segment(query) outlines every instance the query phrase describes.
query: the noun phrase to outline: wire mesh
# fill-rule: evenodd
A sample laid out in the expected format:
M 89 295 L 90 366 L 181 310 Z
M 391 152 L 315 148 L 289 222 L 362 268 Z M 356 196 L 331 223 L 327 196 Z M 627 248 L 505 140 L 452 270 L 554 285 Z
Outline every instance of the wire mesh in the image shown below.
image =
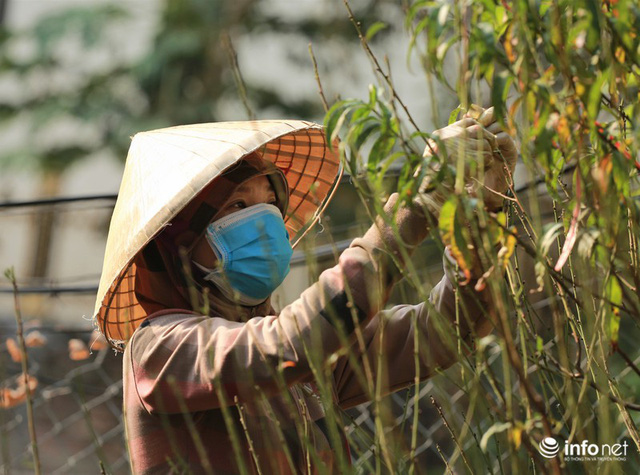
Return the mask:
M 31 367 L 30 373 L 40 381 L 34 395 L 34 413 L 38 444 L 43 473 L 59 474 L 74 473 L 129 473 L 128 455 L 125 447 L 122 402 L 121 356 L 108 349 L 93 351 L 86 360 L 76 361 L 70 359 L 65 342 L 70 338 L 81 336 L 75 331 L 40 329 L 48 339 L 46 347 L 30 348 Z M 429 467 L 439 473 L 445 469 L 440 452 L 448 459 L 456 451 L 447 428 L 429 401 L 431 396 L 459 410 L 443 410 L 450 423 L 458 427 L 466 423 L 460 408 L 465 407 L 466 388 L 457 388 L 447 383 L 446 375 L 440 375 L 418 386 L 419 408 L 414 407 L 414 388 L 398 392 L 386 397 L 395 417 L 394 424 L 387 429 L 394 430 L 404 427 L 404 433 L 408 437 L 414 410 L 420 411 L 417 426 L 418 440 L 415 455 L 419 467 Z M 1 473 L 33 473 L 32 456 L 27 426 L 26 407 L 21 405 L 0 411 L 0 434 L 2 458 L 0 468 Z M 367 468 L 375 456 L 375 446 L 370 439 L 357 436 L 356 432 L 363 432 L 372 438 L 375 433 L 372 403 L 365 403 L 348 411 L 349 422 L 344 426 L 357 455 L 352 462 L 358 473 L 367 473 Z M 11 384 L 20 373 L 19 364 L 3 355 L 4 385 Z M 474 432 L 474 438 L 466 439 L 463 450 L 470 450 L 477 442 L 478 434 Z M 488 417 L 474 423 L 479 428 L 487 428 L 491 422 Z M 495 351 L 489 358 L 491 362 L 497 363 L 499 352 Z M 500 456 L 504 460 L 511 454 L 506 447 Z M 500 473 L 497 459 L 493 464 L 493 473 Z M 631 370 L 627 367 L 617 376 L 621 378 Z M 517 383 L 511 390 L 518 391 Z M 640 363 L 640 355 L 634 362 Z
M 53 333 L 40 328 L 47 338 L 46 347 L 29 348 L 30 372 L 38 381 L 33 400 L 34 422 L 43 473 L 99 473 L 101 464 L 107 473 L 128 473 L 128 460 L 123 440 L 121 359 L 105 349 L 92 353 L 87 360 L 75 361 L 70 358 L 65 340 L 78 335 L 57 329 Z M 0 433 L 2 448 L 2 459 L 0 470 L 4 473 L 32 473 L 33 466 L 31 447 L 27 426 L 26 405 L 21 404 L 2 410 Z M 4 357 L 3 366 L 6 376 L 3 387 L 9 387 L 20 374 L 19 364 Z

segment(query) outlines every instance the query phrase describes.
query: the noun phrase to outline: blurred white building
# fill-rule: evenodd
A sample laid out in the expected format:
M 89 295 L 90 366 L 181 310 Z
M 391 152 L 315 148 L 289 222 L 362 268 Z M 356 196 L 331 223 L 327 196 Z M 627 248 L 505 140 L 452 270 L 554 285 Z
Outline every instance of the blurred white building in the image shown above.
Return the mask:
M 14 265 L 21 288 L 49 287 L 64 288 L 97 286 L 102 265 L 107 226 L 113 201 L 105 200 L 55 205 L 56 219 L 51 239 L 50 260 L 46 277 L 38 280 L 28 279 L 36 239 L 33 221 L 45 207 L 0 208 L 0 270 Z M 308 42 L 304 38 L 279 36 L 263 31 L 235 39 L 241 71 L 248 83 L 258 82 L 278 89 L 294 98 L 317 99 L 318 90 L 310 59 L 305 64 L 299 58 L 308 58 Z M 330 41 L 313 45 L 318 61 L 325 93 L 331 102 L 339 94 L 343 97 L 367 97 L 369 84 L 376 81 L 367 58 L 361 49 L 342 50 L 339 42 Z M 382 43 L 374 46 L 380 57 L 387 54 L 393 69 L 395 84 L 424 130 L 433 130 L 430 101 L 421 70 L 417 64 L 411 74 L 406 65 L 407 35 L 397 27 Z M 130 11 L 130 17 L 111 32 L 119 60 L 134 62 L 150 48 L 162 5 L 161 0 L 112 0 L 106 2 L 121 5 Z M 124 165 L 107 151 L 97 153 L 73 166 L 63 175 L 57 195 L 68 197 L 116 194 Z M 73 293 L 22 295 L 23 317 L 72 326 L 87 326 L 94 307 L 94 293 Z M 25 29 L 43 16 L 74 6 L 105 4 L 104 0 L 8 0 L 5 25 L 11 29 Z M 0 202 L 37 200 L 47 195 L 34 169 L 3 169 L 0 178 Z M 341 2 L 310 0 L 269 0 L 260 5 L 285 19 L 304 16 L 345 14 Z M 309 284 L 304 259 L 300 258 L 275 301 L 282 304 L 293 300 Z M 30 140 L 29 129 L 17 120 L 9 127 L 0 123 L 0 136 L 6 147 Z M 231 98 L 218 104 L 219 115 L 227 120 L 246 119 L 238 98 Z M 67 134 L 91 137 L 91 130 L 83 130 L 81 124 L 73 121 L 54 125 L 51 141 Z M 27 84 L 0 80 L 0 95 L 22 94 L 26 88 L 43 86 L 39 84 Z M 0 319 L 11 319 L 13 312 L 12 294 L 0 293 Z M 452 94 L 437 92 L 444 121 L 457 103 Z M 84 67 L 98 67 L 110 57 L 77 57 Z M 389 21 L 401 25 L 400 12 L 390 8 Z M 66 77 L 40 78 L 44 81 L 66 82 Z M 274 118 L 270 110 L 263 110 L 258 118 Z M 10 285 L 4 280 L 0 289 L 6 291 Z M 310 117 L 311 120 L 321 121 L 322 117 Z

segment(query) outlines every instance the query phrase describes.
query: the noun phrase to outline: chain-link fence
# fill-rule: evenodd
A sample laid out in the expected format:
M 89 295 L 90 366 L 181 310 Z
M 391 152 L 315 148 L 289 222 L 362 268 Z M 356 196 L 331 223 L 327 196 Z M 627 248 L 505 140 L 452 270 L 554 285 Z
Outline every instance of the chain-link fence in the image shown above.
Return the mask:
M 121 358 L 114 356 L 107 348 L 94 352 L 85 360 L 73 360 L 67 352 L 68 340 L 78 341 L 83 337 L 72 332 L 39 330 L 47 340 L 45 346 L 29 348 L 30 375 L 36 379 L 38 385 L 34 388 L 33 411 L 39 452 L 43 473 L 99 473 L 101 462 L 107 473 L 128 473 L 128 463 L 123 440 Z M 2 422 L 0 428 L 2 444 L 2 468 L 5 473 L 32 473 L 33 462 L 28 431 L 26 404 L 20 403 L 2 410 Z M 20 363 L 12 360 L 10 356 L 4 355 L 4 367 L 7 377 L 4 382 L 4 391 L 13 391 L 19 397 L 21 371 Z
M 107 473 L 129 473 L 129 466 L 124 441 L 124 427 L 122 415 L 122 402 L 121 355 L 117 355 L 107 348 L 91 352 L 85 360 L 74 360 L 68 342 L 81 340 L 89 344 L 90 334 L 42 327 L 37 330 L 46 340 L 46 345 L 29 348 L 30 375 L 38 381 L 34 390 L 33 409 L 39 454 L 43 473 L 97 473 L 102 470 Z M 33 462 L 27 423 L 26 404 L 23 402 L 1 411 L 0 434 L 2 445 L 2 462 L 0 469 L 3 473 L 33 473 Z M 444 467 L 435 444 L 447 450 L 450 440 L 442 421 L 433 410 L 422 406 L 423 414 L 418 422 L 419 444 L 416 451 L 421 466 Z M 371 403 L 366 403 L 347 411 L 352 422 L 346 427 L 346 432 L 352 435 L 356 430 L 372 436 L 375 432 Z M 389 396 L 390 405 L 397 416 L 397 425 L 402 426 L 413 417 L 413 391 L 409 390 Z M 4 388 L 20 388 L 17 383 L 21 373 L 20 363 L 12 360 L 9 352 L 4 351 L 2 360 L 5 375 Z M 374 453 L 374 446 L 359 437 L 351 436 L 352 441 L 363 440 L 354 452 L 362 454 L 353 461 L 356 467 L 367 465 Z M 420 387 L 420 400 L 429 401 L 428 395 L 441 392 L 436 381 L 429 381 Z M 462 390 L 450 395 L 453 403 L 465 396 Z M 11 331 L 4 331 L 3 342 L 12 337 Z
M 125 446 L 122 401 L 121 356 L 106 348 L 91 352 L 86 359 L 74 360 L 74 347 L 68 341 L 82 341 L 90 345 L 91 333 L 40 327 L 38 331 L 46 341 L 46 345 L 29 348 L 30 373 L 38 382 L 34 392 L 33 409 L 39 454 L 43 473 L 51 474 L 72 473 L 129 473 L 128 457 Z M 473 423 L 472 437 L 466 437 L 461 451 L 477 451 L 479 440 L 492 422 L 489 416 L 475 417 L 472 423 L 463 412 L 469 400 L 468 387 L 456 388 L 450 373 L 456 373 L 461 368 L 454 366 L 445 374 L 437 376 L 419 386 L 419 407 L 415 407 L 414 388 L 388 396 L 389 406 L 395 417 L 394 424 L 388 427 L 388 431 L 402 431 L 409 445 L 414 410 L 418 410 L 416 458 L 418 466 L 425 469 L 425 473 L 443 473 L 457 449 L 450 430 Z M 2 460 L 0 470 L 4 473 L 34 473 L 27 421 L 26 406 L 23 402 L 0 411 L 0 433 Z M 360 473 L 368 473 L 375 457 L 373 404 L 366 403 L 347 411 L 345 428 L 352 445 L 353 463 Z M 9 351 L 2 353 L 2 367 L 5 374 L 3 389 L 15 388 L 21 372 L 20 363 L 12 360 Z M 502 465 L 511 452 L 505 447 L 499 456 L 490 461 L 491 473 L 509 473 L 509 468 Z M 625 467 L 638 467 L 637 455 L 632 449 Z M 500 352 L 495 349 L 489 359 L 498 364 Z M 631 369 L 628 365 L 617 377 L 623 380 Z M 3 340 L 12 337 L 11 329 L 4 329 Z M 597 415 L 597 400 L 592 414 L 585 424 Z M 547 403 L 553 412 L 554 401 L 552 397 Z M 511 390 L 519 391 L 517 383 Z M 640 355 L 634 363 L 640 364 Z

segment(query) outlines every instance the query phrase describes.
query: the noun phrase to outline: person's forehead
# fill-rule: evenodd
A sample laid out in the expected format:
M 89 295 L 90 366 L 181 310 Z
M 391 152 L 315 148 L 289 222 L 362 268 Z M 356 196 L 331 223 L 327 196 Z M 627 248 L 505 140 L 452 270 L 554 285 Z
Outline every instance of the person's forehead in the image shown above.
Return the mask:
M 260 176 L 254 177 L 248 180 L 239 186 L 235 191 L 237 193 L 243 193 L 248 192 L 256 190 L 274 191 L 270 181 L 264 174 Z

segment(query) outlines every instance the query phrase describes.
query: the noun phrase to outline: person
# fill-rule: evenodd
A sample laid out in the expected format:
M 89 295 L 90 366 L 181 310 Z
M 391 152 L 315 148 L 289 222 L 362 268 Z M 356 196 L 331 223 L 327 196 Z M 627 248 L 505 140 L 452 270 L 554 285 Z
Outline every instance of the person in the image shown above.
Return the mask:
M 340 467 L 350 463 L 347 439 L 325 415 L 372 399 L 377 384 L 385 394 L 414 384 L 417 373 L 421 381 L 457 360 L 457 351 L 446 344 L 436 323 L 438 313 L 468 343 L 492 330 L 486 310 L 492 306 L 487 292 L 476 292 L 470 284 L 456 290 L 458 277 L 449 254 L 445 253 L 444 277 L 431 291 L 429 301 L 384 308 L 404 262 L 426 237 L 445 197 L 441 190 L 423 191 L 414 204 L 398 206 L 398 193 L 391 194 L 382 216 L 341 254 L 335 266 L 326 270 L 299 298 L 276 313 L 269 298 L 288 272 L 292 249 L 330 199 L 340 173 L 337 153 L 327 145 L 322 127 L 310 123 L 289 121 L 261 121 L 175 127 L 134 136 L 110 230 L 95 316 L 101 329 L 115 346 L 124 350 L 123 381 L 126 438 L 133 473 L 200 473 L 233 474 L 340 473 Z M 436 132 L 426 154 L 446 151 L 447 161 L 485 157 L 485 181 L 498 193 L 506 192 L 505 172 L 513 173 L 517 151 L 511 138 L 499 128 L 490 109 L 476 120 L 468 117 Z M 456 308 L 464 308 L 465 317 L 456 321 Z M 502 198 L 497 194 L 487 199 L 500 206 Z

